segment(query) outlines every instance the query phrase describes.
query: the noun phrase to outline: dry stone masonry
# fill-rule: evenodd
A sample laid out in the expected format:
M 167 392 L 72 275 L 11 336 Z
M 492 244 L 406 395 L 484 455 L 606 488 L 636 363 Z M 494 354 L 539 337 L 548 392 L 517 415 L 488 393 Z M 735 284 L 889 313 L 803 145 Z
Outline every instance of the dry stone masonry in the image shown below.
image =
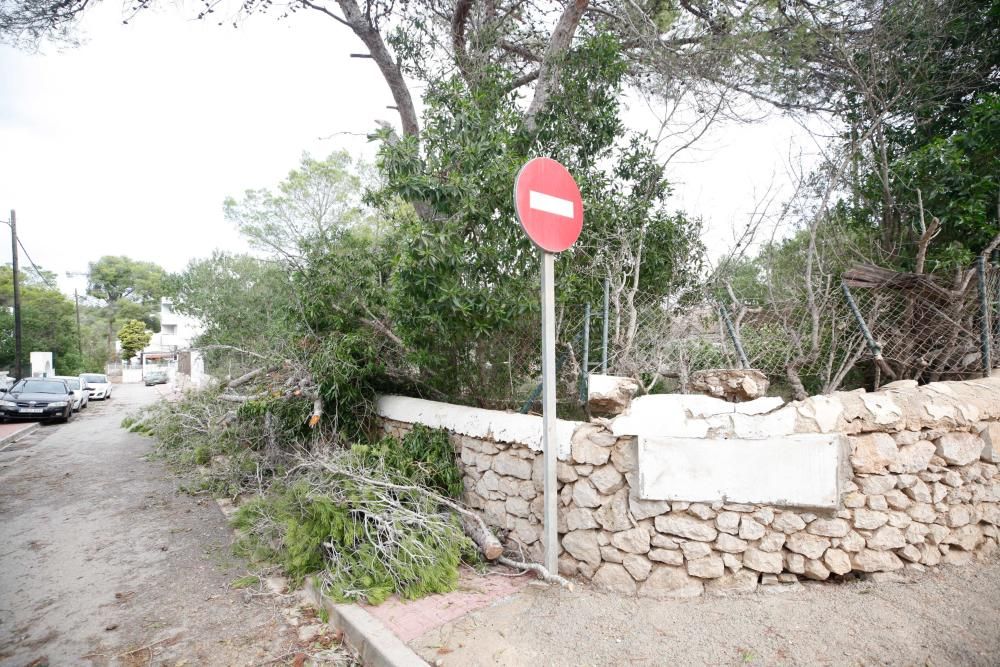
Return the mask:
M 894 383 L 877 392 L 843 392 L 784 405 L 770 398 L 737 405 L 704 396 L 672 396 L 682 410 L 660 410 L 660 420 L 641 414 L 643 397 L 633 399 L 629 413 L 575 425 L 558 466 L 559 497 L 560 573 L 577 576 L 615 593 L 663 598 L 754 591 L 759 586 L 807 579 L 822 580 L 854 573 L 921 571 L 944 564 L 965 565 L 996 552 L 1000 522 L 1000 377 L 979 380 L 928 384 Z M 837 470 L 839 497 L 831 508 L 793 507 L 779 499 L 767 504 L 735 502 L 725 498 L 651 499 L 640 497 L 638 441 L 654 433 L 660 437 L 701 438 L 699 445 L 709 449 L 724 440 L 757 438 L 797 446 L 801 434 L 842 434 L 847 442 L 843 465 Z M 465 499 L 513 547 L 532 560 L 542 560 L 542 457 L 537 444 L 505 441 L 479 430 L 474 438 L 454 428 L 452 437 L 464 473 Z M 393 416 L 413 413 L 412 405 L 401 411 L 399 403 L 417 400 L 386 396 L 379 405 L 386 431 L 401 435 L 411 424 Z M 505 414 L 483 410 L 482 419 L 503 422 Z M 497 425 L 495 432 L 510 433 Z

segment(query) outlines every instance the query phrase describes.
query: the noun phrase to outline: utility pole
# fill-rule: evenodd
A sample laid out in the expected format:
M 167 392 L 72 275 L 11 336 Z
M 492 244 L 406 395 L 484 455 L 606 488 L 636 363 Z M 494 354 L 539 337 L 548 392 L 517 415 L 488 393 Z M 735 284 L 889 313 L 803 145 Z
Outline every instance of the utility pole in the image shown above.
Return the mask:
M 82 347 L 82 340 L 80 318 L 80 314 L 78 290 L 74 287 L 74 294 L 76 314 L 76 324 L 78 340 L 78 350 L 82 360 L 83 356 Z
M 78 349 L 82 360 L 83 359 L 82 342 L 80 315 L 80 310 L 78 289 L 74 287 L 74 296 L 76 311 L 76 323 L 78 343 Z M 86 272 L 76 272 L 68 271 L 65 275 L 69 278 L 73 278 L 90 275 Z
M 19 380 L 22 376 L 22 342 L 21 309 L 18 255 L 18 245 L 16 227 L 16 214 L 13 208 L 10 212 L 10 222 L 12 245 L 12 259 L 14 306 L 15 350 L 15 378 Z

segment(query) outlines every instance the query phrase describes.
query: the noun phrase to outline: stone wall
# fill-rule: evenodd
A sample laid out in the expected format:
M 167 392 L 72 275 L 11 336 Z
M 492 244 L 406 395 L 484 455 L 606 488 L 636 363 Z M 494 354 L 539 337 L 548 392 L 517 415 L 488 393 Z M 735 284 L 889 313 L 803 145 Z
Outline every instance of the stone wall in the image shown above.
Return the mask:
M 1000 444 L 1000 376 L 976 381 L 934 383 L 917 388 L 914 383 L 894 383 L 875 393 L 845 392 L 784 405 L 776 398 L 737 405 L 702 396 L 639 397 L 625 415 L 574 425 L 568 448 L 558 465 L 559 497 L 560 571 L 620 593 L 666 598 L 754 590 L 760 585 L 792 584 L 802 578 L 820 580 L 856 573 L 919 571 L 944 564 L 966 564 L 996 551 L 1000 518 L 1000 475 L 998 471 Z M 642 438 L 701 437 L 705 448 L 722 439 L 785 439 L 791 448 L 802 433 L 845 434 L 849 444 L 837 506 L 823 510 L 794 507 L 777 501 L 767 505 L 735 503 L 719 498 L 700 502 L 653 500 L 640 498 L 638 441 Z M 507 417 L 502 413 L 479 411 L 496 429 L 467 436 L 466 427 L 450 428 L 464 474 L 467 504 L 479 510 L 510 546 L 536 562 L 542 560 L 542 459 L 536 442 L 525 444 L 494 437 Z M 405 413 L 379 404 L 386 430 L 400 435 L 410 424 L 393 417 Z M 449 427 L 447 418 L 431 425 Z

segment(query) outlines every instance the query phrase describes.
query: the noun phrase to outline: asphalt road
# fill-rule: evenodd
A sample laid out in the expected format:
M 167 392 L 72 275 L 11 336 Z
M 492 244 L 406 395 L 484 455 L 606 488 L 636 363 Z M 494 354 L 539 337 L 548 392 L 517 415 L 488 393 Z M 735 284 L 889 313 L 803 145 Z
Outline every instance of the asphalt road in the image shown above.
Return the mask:
M 229 588 L 231 582 L 247 571 L 230 553 L 232 533 L 216 504 L 210 498 L 189 496 L 178 491 L 178 481 L 159 461 L 147 459 L 152 441 L 120 429 L 119 422 L 126 413 L 160 397 L 158 390 L 138 385 L 118 385 L 110 401 L 94 402 L 68 424 L 44 426 L 0 452 L 0 665 L 157 664 L 255 664 L 289 653 L 293 640 L 274 599 Z

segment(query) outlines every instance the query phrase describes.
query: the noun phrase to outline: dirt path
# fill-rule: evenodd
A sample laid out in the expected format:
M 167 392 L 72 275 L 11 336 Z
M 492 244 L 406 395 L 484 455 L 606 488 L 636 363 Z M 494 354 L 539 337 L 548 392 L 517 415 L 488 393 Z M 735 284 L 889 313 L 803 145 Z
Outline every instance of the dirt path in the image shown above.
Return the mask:
M 782 592 L 758 593 L 723 599 L 711 597 L 683 600 L 659 601 L 604 595 L 586 587 L 574 591 L 530 587 L 510 599 L 446 624 L 410 643 L 428 661 L 446 666 L 513 665 L 826 665 L 984 666 L 1000 664 L 1000 564 L 995 561 L 923 575 L 909 583 L 883 583 L 805 584 Z
M 153 388 L 122 384 L 109 402 L 95 402 L 68 425 L 45 426 L 0 453 L 0 665 L 24 665 L 44 656 L 53 664 L 142 664 L 235 665 L 263 663 L 274 657 L 294 655 L 297 636 L 280 611 L 291 602 L 229 589 L 229 583 L 247 571 L 230 553 L 231 531 L 214 501 L 179 494 L 176 480 L 159 462 L 145 460 L 151 441 L 118 428 L 120 420 L 130 410 L 159 396 Z

